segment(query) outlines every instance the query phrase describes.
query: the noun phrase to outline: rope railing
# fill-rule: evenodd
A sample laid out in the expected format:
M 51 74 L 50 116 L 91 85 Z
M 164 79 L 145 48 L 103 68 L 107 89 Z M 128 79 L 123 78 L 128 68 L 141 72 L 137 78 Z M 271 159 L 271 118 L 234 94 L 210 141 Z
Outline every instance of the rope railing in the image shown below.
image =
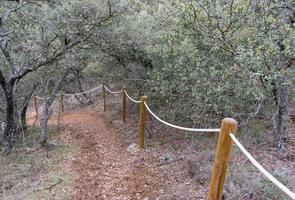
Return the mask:
M 21 97 L 14 100 L 17 102 L 21 101 L 25 99 L 25 97 Z M 0 107 L 4 107 L 6 104 L 6 102 L 2 103 L 4 104 L 0 104 Z
M 142 102 L 140 100 L 136 101 L 138 100 L 135 100 L 132 98 L 130 96 L 125 89 L 124 92 L 130 101 L 131 101 L 138 104 L 138 103 Z
M 21 97 L 21 98 L 16 99 L 16 101 L 20 101 L 25 99 L 25 97 Z
M 250 161 L 260 172 L 264 175 L 275 185 L 286 194 L 290 197 L 290 198 L 295 199 L 295 193 L 294 193 L 289 189 L 285 186 L 273 176 L 262 166 L 258 163 L 255 159 L 244 147 L 238 140 L 235 136 L 234 134 L 230 133 L 230 136 L 233 141 L 242 152 Z
M 25 99 L 25 97 L 22 97 L 15 99 L 15 101 L 20 101 Z M 3 102 L 5 103 L 0 105 L 5 105 L 7 103 Z
M 118 91 L 112 91 L 109 89 L 104 85 L 104 87 L 109 93 L 114 94 L 118 94 L 123 92 L 123 89 L 122 89 Z
M 71 93 L 73 94 L 68 93 L 64 93 L 64 96 L 75 96 L 82 95 L 92 92 L 101 88 L 103 86 L 101 85 L 100 85 L 96 87 L 87 91 L 76 93 Z
M 36 98 L 40 100 L 44 100 L 48 98 L 47 97 L 43 97 L 35 96 Z
M 170 127 L 181 130 L 185 131 L 196 132 L 200 132 L 219 133 L 219 138 L 215 155 L 215 159 L 213 167 L 212 172 L 208 196 L 208 200 L 219 200 L 222 196 L 224 183 L 232 149 L 233 143 L 237 145 L 238 147 L 254 166 L 274 184 L 292 199 L 295 200 L 295 194 L 289 189 L 280 182 L 260 165 L 254 158 L 243 146 L 234 135 L 236 132 L 237 127 L 237 123 L 234 119 L 228 118 L 223 119 L 221 124 L 221 128 L 219 129 L 208 128 L 208 129 L 191 128 L 179 126 L 165 121 L 155 114 L 152 110 L 148 105 L 146 96 L 141 97 L 141 100 L 138 101 L 132 98 L 127 92 L 125 88 L 121 90 L 117 91 L 113 91 L 107 87 L 103 84 L 97 87 L 87 91 L 78 93 L 70 94 L 64 94 L 62 91 L 60 94 L 60 108 L 61 112 L 64 112 L 64 96 L 81 95 L 91 92 L 98 89 L 102 87 L 103 103 L 103 110 L 106 111 L 106 97 L 105 90 L 112 94 L 118 94 L 122 93 L 122 107 L 121 105 L 122 121 L 125 122 L 126 120 L 126 99 L 128 99 L 134 103 L 140 103 L 140 111 L 139 134 L 139 144 L 140 148 L 144 148 L 145 130 L 146 118 L 146 114 L 149 113 L 157 120 L 163 124 Z M 37 96 L 34 96 L 35 107 L 37 116 L 38 117 L 37 99 L 43 100 L 45 98 Z
M 210 128 L 206 129 L 190 128 L 180 126 L 172 124 L 163 120 L 154 113 L 147 104 L 148 103 L 144 102 L 145 107 L 146 107 L 150 114 L 160 122 L 163 124 L 164 124 L 170 127 L 186 131 L 195 132 L 201 132 L 216 133 L 220 132 L 220 129 L 212 129 Z

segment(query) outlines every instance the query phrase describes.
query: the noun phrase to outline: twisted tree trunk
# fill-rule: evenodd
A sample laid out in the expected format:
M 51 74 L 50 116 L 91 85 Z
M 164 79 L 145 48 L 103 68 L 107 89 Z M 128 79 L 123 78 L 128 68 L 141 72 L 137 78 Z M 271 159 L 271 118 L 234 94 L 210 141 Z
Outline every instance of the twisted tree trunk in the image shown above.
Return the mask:
M 51 114 L 50 109 L 51 106 L 54 101 L 57 97 L 58 93 L 59 92 L 61 87 L 64 80 L 68 74 L 68 72 L 62 74 L 58 81 L 56 83 L 50 97 L 46 99 L 44 104 L 43 106 L 40 123 L 41 132 L 40 135 L 40 144 L 42 147 L 46 146 L 47 142 L 47 127 L 49 118 Z

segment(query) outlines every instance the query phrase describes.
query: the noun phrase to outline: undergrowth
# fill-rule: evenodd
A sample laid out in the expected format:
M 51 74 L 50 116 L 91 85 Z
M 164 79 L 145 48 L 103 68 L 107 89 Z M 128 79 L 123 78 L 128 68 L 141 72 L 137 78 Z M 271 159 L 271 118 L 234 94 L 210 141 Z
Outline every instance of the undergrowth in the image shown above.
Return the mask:
M 211 176 L 211 172 L 218 139 L 218 135 L 208 134 L 191 133 L 180 131 L 166 127 L 152 119 L 153 121 L 147 120 L 146 136 L 146 147 L 149 151 L 149 155 L 161 160 L 162 157 L 167 158 L 169 164 L 163 166 L 161 173 L 166 180 L 169 176 L 166 186 L 167 193 L 175 199 L 207 199 L 207 195 Z M 224 188 L 224 194 L 223 199 L 230 200 L 287 200 L 288 197 L 259 172 L 248 160 L 242 152 L 234 145 L 229 166 L 226 182 Z M 261 120 L 253 120 L 247 128 L 240 126 L 236 136 L 245 147 L 255 158 L 264 167 L 290 189 L 294 190 L 294 182 L 295 178 L 293 173 L 295 169 L 294 160 L 287 158 L 281 159 L 277 153 L 277 149 L 273 148 L 270 130 L 265 129 L 269 122 Z M 136 134 L 138 125 L 138 112 L 132 115 L 128 114 L 127 126 L 122 127 L 122 131 L 128 143 L 137 143 L 137 138 L 125 134 Z M 114 120 L 118 118 L 119 114 L 112 109 L 109 114 L 109 118 Z M 290 155 L 294 150 L 294 145 L 291 141 L 289 145 Z M 179 180 L 186 182 L 185 186 L 179 187 Z M 290 138 L 294 137 L 291 130 Z M 153 137 L 148 137 L 150 131 Z M 183 124 L 176 121 L 175 124 Z M 133 132 L 130 132 L 130 128 L 133 128 Z M 129 141 L 131 137 L 134 141 Z
M 10 200 L 15 199 L 33 200 L 36 199 L 65 199 L 67 195 L 67 190 L 71 181 L 71 177 L 67 170 L 61 166 L 64 160 L 70 153 L 74 149 L 70 146 L 65 144 L 65 142 L 60 139 L 60 135 L 57 131 L 56 127 L 51 127 L 49 131 L 49 136 L 50 140 L 48 144 L 45 148 L 40 148 L 38 143 L 39 137 L 39 128 L 30 128 L 27 136 L 16 141 L 15 143 L 15 147 L 12 152 L 7 156 L 0 156 L 0 199 Z

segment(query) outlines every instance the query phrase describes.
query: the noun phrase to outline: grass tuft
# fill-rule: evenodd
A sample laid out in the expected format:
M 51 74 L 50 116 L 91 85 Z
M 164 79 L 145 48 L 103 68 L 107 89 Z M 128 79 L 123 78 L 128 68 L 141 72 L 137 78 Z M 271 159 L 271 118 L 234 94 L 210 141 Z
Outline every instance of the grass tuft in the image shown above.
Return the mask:
M 38 143 L 39 139 L 39 128 L 32 128 L 24 140 L 16 141 L 12 153 L 7 156 L 0 155 L 0 199 L 10 200 L 15 199 L 33 200 L 36 199 L 66 199 L 68 194 L 69 187 L 71 184 L 71 177 L 67 168 L 62 166 L 73 150 L 72 146 L 64 144 L 60 136 L 55 129 L 51 129 L 49 135 L 53 142 L 49 142 L 45 148 L 40 148 Z

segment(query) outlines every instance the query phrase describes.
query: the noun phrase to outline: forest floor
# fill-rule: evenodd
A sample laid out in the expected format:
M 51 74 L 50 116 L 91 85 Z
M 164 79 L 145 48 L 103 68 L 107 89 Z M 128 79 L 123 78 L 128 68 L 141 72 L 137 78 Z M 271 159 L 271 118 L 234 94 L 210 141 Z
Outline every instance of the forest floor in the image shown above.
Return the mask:
M 98 116 L 89 108 L 67 114 L 62 117 L 62 123 L 66 125 L 67 129 L 71 131 L 71 135 L 74 141 L 81 149 L 74 155 L 69 165 L 73 175 L 73 188 L 71 192 L 70 199 L 116 199 L 120 200 L 129 199 L 155 199 L 159 194 L 162 182 L 151 166 L 155 163 L 151 158 L 143 155 L 135 155 L 132 153 L 137 153 L 138 149 L 134 149 L 127 151 L 128 146 L 121 141 L 121 135 L 111 127 L 110 123 L 107 122 L 103 116 Z
M 206 199 L 217 140 L 217 135 L 184 133 L 180 131 L 170 129 L 162 126 L 148 116 L 147 129 L 146 148 L 141 151 L 138 147 L 138 105 L 128 107 L 127 123 L 122 123 L 120 119 L 120 102 L 113 100 L 109 100 L 107 112 L 103 112 L 100 104 L 89 105 L 65 112 L 60 119 L 60 129 L 58 134 L 55 127 L 59 124 L 57 118 L 51 118 L 50 123 L 51 133 L 49 146 L 45 149 L 41 149 L 34 146 L 20 148 L 7 158 L 0 158 L 0 199 L 64 199 L 141 200 L 176 200 Z M 262 199 L 288 199 L 257 171 L 238 150 L 234 148 L 224 194 L 225 199 Z M 247 139 L 246 148 L 253 152 L 258 161 L 290 188 L 294 190 L 295 152 L 295 137 L 292 133 L 288 148 L 291 152 L 289 158 L 279 159 L 276 155 L 275 149 L 269 147 L 269 141 L 263 136 L 255 135 L 255 140 L 249 137 L 242 137 L 242 143 Z M 252 145 L 256 142 L 261 145 Z M 294 134 L 294 128 L 290 131 Z

